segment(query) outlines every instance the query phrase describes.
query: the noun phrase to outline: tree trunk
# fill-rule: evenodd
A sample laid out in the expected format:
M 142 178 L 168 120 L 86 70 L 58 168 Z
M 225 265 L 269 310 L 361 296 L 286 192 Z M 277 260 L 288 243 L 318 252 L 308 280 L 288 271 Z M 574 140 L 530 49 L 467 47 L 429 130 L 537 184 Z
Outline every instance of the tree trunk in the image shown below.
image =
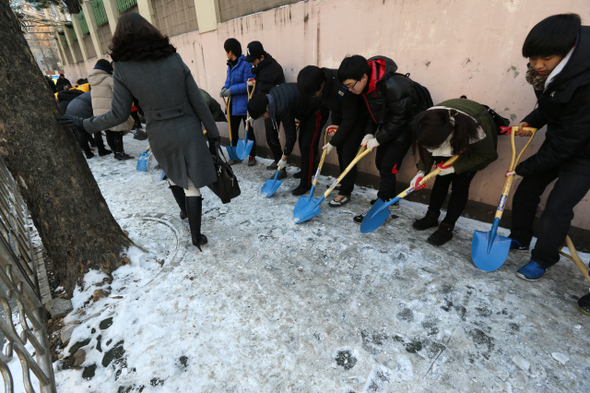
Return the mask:
M 27 205 L 45 248 L 54 265 L 54 276 L 70 295 L 88 269 L 100 269 L 108 274 L 122 264 L 121 251 L 131 243 L 112 216 L 93 176 L 77 144 L 72 130 L 58 124 L 55 119 L 59 111 L 54 95 L 47 84 L 30 51 L 7 0 L 0 0 L 0 154 L 16 181 L 20 192 Z

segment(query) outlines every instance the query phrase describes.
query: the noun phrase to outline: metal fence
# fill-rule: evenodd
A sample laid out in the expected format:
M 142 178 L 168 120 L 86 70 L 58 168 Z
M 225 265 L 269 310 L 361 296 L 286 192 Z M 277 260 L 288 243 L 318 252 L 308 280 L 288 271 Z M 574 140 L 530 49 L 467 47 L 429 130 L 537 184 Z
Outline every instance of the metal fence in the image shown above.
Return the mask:
M 31 370 L 38 382 L 41 393 L 55 393 L 56 389 L 46 328 L 46 311 L 41 301 L 35 263 L 35 255 L 31 241 L 31 231 L 32 225 L 26 206 L 13 179 L 0 157 L 0 278 L 4 285 L 0 287 L 0 302 L 3 307 L 4 315 L 0 317 L 0 330 L 7 341 L 0 356 L 0 369 L 4 383 L 5 392 L 14 392 L 13 378 L 8 365 L 16 352 L 22 371 L 23 385 L 27 393 L 35 392 L 31 379 Z M 27 344 L 32 348 L 31 352 L 26 348 Z
M 116 0 L 117 10 L 118 8 L 119 13 L 122 13 L 126 11 L 136 5 L 137 5 L 137 0 Z
M 102 1 L 103 0 L 92 0 L 91 5 L 94 15 L 97 26 L 99 27 L 107 23 L 108 23 L 108 19 L 104 5 Z

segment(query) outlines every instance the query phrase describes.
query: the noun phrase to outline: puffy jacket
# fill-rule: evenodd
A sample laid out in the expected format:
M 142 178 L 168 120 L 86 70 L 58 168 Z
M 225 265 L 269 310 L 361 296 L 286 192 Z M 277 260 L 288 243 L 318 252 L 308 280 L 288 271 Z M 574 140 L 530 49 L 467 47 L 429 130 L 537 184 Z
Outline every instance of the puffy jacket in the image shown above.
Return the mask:
M 111 104 L 113 97 L 113 76 L 106 71 L 98 69 L 93 69 L 88 76 L 89 83 L 92 88 L 92 105 L 94 116 L 98 116 L 108 112 L 111 110 Z M 110 128 L 111 131 L 130 131 L 129 125 L 126 122 Z
M 557 168 L 566 171 L 590 176 L 590 26 L 582 26 L 573 54 L 561 73 L 557 75 L 554 81 L 543 91 L 536 91 L 538 106 L 522 120 L 537 128 L 547 125 L 545 140 L 536 154 L 519 164 L 516 168 L 516 173 L 525 176 Z
M 77 97 L 70 102 L 65 112 L 68 116 L 69 115 L 80 117 L 84 119 L 91 118 L 93 115 L 92 105 L 91 98 L 91 91 L 82 94 Z
M 295 123 L 295 119 L 302 120 L 312 115 L 325 104 L 319 99 L 307 99 L 301 95 L 296 83 L 284 83 L 271 89 L 269 93 L 273 98 L 275 106 L 275 115 L 273 119 L 276 122 L 281 122 L 284 126 L 286 141 L 284 151 L 284 155 L 290 155 L 297 139 L 297 131 Z
M 248 100 L 247 89 L 247 80 L 254 77 L 251 64 L 245 61 L 245 56 L 241 54 L 236 63 L 232 68 L 228 62 L 227 76 L 226 81 L 223 87 L 226 88 L 230 87 L 231 97 L 231 115 L 237 116 L 238 115 L 247 115 L 247 109 Z
M 370 73 L 365 90 L 362 94 L 369 110 L 369 118 L 366 133 L 374 134 L 379 126 L 380 130 L 376 138 L 381 145 L 393 141 L 411 140 L 411 134 L 410 125 L 413 118 L 412 98 L 413 82 L 407 76 L 396 73 L 398 67 L 393 60 L 383 56 L 376 56 L 369 59 Z
M 334 69 L 322 68 L 322 70 L 325 74 L 325 84 L 321 96 L 322 100 L 326 103 L 331 113 L 331 124 L 339 126 L 338 131 L 334 134 L 330 140 L 330 144 L 334 146 L 341 146 L 354 127 L 360 115 L 360 112 L 364 113 L 367 111 L 362 111 L 363 105 L 363 101 L 361 97 L 348 91 L 338 80 L 338 70 Z
M 498 158 L 497 149 L 497 137 L 498 133 L 496 124 L 486 108 L 474 101 L 466 99 L 451 99 L 435 105 L 456 109 L 473 117 L 483 129 L 486 135 L 484 138 L 470 145 L 472 150 L 470 154 L 460 157 L 453 166 L 457 174 L 469 171 L 478 171 L 483 169 Z M 433 157 L 429 152 L 425 151 L 426 155 L 417 165 L 418 169 L 427 173 L 429 172 L 435 162 L 447 161 L 450 157 Z
M 214 120 L 217 122 L 227 122 L 226 116 L 222 110 L 219 103 L 215 100 L 203 89 L 199 88 L 204 100 L 212 115 Z
M 284 72 L 281 66 L 271 55 L 267 53 L 262 61 L 252 68 L 252 73 L 255 75 L 257 92 L 268 94 L 272 88 L 285 82 Z
M 75 89 L 72 89 L 68 90 L 63 90 L 56 93 L 56 96 L 58 104 L 61 110 L 65 113 L 68 106 L 70 102 L 80 95 L 84 94 L 84 92 L 80 90 Z

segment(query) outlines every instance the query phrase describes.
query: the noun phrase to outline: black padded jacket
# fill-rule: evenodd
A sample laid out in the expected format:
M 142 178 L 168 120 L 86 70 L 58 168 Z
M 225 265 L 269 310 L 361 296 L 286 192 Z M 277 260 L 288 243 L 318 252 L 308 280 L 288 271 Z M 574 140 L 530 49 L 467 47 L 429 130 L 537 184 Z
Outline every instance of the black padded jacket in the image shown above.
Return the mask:
M 252 73 L 254 74 L 256 81 L 257 92 L 268 94 L 273 87 L 285 83 L 284 71 L 281 66 L 271 55 L 267 53 L 262 61 L 257 65 L 252 67 Z

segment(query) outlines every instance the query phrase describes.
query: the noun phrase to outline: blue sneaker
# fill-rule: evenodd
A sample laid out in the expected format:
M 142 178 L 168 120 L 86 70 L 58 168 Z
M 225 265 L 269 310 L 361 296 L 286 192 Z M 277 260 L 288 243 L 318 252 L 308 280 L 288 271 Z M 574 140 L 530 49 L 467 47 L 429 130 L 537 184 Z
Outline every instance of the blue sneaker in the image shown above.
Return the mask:
M 523 251 L 529 250 L 529 245 L 524 246 L 521 242 L 517 241 L 519 240 L 511 239 L 510 250 L 514 250 Z
M 547 270 L 532 260 L 523 266 L 516 272 L 516 276 L 524 280 L 529 281 L 537 281 L 545 274 Z

